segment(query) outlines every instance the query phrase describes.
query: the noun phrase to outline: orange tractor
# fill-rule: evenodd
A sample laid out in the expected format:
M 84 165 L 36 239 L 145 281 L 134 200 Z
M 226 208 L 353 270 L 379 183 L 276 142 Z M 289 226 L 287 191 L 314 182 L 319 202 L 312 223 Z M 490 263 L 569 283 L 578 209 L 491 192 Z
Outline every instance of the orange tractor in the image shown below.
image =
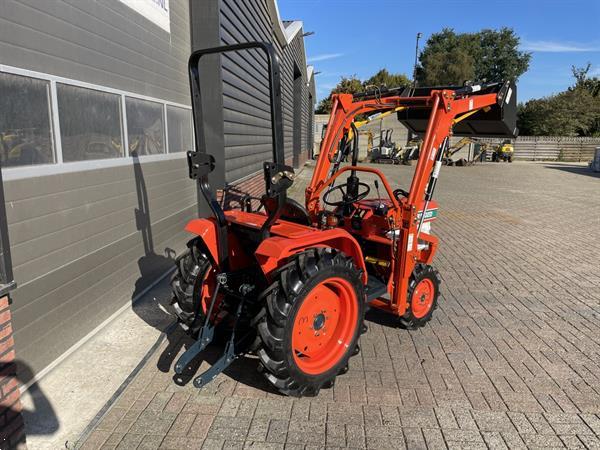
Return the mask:
M 172 280 L 173 304 L 182 326 L 196 340 L 176 362 L 175 371 L 180 374 L 219 333 L 225 344 L 223 355 L 206 371 L 194 379 L 194 385 L 199 388 L 219 374 L 241 354 L 254 353 L 267 380 L 282 393 L 294 396 L 311 396 L 334 383 L 336 376 L 347 371 L 350 357 L 359 352 L 359 337 L 366 329 L 363 323 L 367 308 L 378 308 L 398 317 L 399 325 L 410 330 L 428 323 L 437 305 L 440 281 L 432 263 L 439 241 L 431 232 L 431 223 L 437 215 L 437 205 L 432 198 L 450 135 L 509 136 L 516 135 L 516 86 L 508 82 L 457 87 L 381 89 L 356 95 L 334 94 L 332 111 L 310 185 L 306 189 L 305 207 L 285 196 L 294 179 L 294 169 L 285 164 L 278 57 L 267 43 L 248 43 L 195 51 L 188 60 L 193 101 L 196 151 L 188 153 L 190 177 L 197 180 L 214 216 L 191 220 L 185 230 L 195 235 L 184 254 L 177 258 L 177 269 Z M 239 209 L 223 210 L 209 184 L 208 175 L 214 168 L 216 160 L 205 151 L 199 60 L 206 55 L 249 50 L 265 52 L 268 72 L 274 161 L 264 162 L 265 195 L 261 199 L 243 198 Z M 382 172 L 374 168 L 358 166 L 358 133 L 352 121 L 358 115 L 390 111 L 396 110 L 399 121 L 424 138 L 411 186 L 406 189 L 392 189 Z M 365 176 L 375 177 L 377 196 L 369 197 L 371 187 Z M 251 209 L 259 200 L 260 208 Z

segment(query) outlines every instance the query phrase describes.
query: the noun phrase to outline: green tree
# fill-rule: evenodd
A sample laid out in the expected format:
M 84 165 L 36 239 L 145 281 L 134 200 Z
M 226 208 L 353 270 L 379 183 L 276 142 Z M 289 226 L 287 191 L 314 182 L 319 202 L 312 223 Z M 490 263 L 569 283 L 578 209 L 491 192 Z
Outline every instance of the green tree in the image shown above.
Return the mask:
M 367 86 L 385 86 L 390 88 L 409 85 L 410 81 L 405 75 L 390 73 L 387 69 L 383 68 L 366 80 L 362 81 L 355 75 L 348 77 L 342 77 L 340 81 L 331 91 L 328 97 L 321 100 L 316 109 L 316 114 L 327 114 L 331 112 L 332 102 L 331 95 L 337 93 L 348 93 L 355 94 L 364 91 Z
M 394 74 L 390 73 L 386 68 L 381 68 L 376 74 L 372 76 L 368 79 L 363 82 L 363 87 L 371 86 L 375 86 L 379 87 L 384 86 L 391 88 L 406 86 L 410 85 L 411 81 L 403 74 Z
M 316 109 L 316 114 L 327 114 L 331 112 L 332 105 L 332 101 L 331 96 L 335 93 L 349 93 L 354 94 L 363 91 L 363 83 L 359 80 L 355 74 L 350 77 L 342 77 L 339 83 L 333 88 L 328 97 L 325 98 L 320 101 Z
M 587 90 L 595 97 L 600 95 L 600 78 L 596 77 L 590 77 L 589 74 L 591 67 L 591 63 L 589 63 L 584 67 L 580 67 L 572 66 L 572 72 L 574 77 L 576 81 L 575 86 Z
M 565 91 L 542 99 L 534 99 L 520 105 L 518 111 L 518 126 L 522 135 L 580 136 L 600 136 L 600 80 L 596 77 L 589 77 L 588 75 L 591 65 L 584 68 L 572 68 L 575 83 Z
M 523 52 L 518 50 L 519 38 L 512 29 L 504 28 L 497 30 L 485 29 L 475 33 L 456 33 L 453 29 L 445 28 L 441 32 L 431 35 L 419 57 L 419 65 L 417 69 L 417 80 L 420 85 L 459 85 L 468 80 L 473 81 L 490 81 L 515 80 L 528 69 L 531 57 L 530 53 Z
M 467 80 L 473 80 L 475 76 L 475 68 L 473 50 L 474 44 L 469 34 L 456 34 L 452 29 L 446 28 L 441 31 L 430 36 L 419 58 L 420 63 L 417 69 L 417 80 L 420 85 L 434 86 L 439 85 L 461 84 Z

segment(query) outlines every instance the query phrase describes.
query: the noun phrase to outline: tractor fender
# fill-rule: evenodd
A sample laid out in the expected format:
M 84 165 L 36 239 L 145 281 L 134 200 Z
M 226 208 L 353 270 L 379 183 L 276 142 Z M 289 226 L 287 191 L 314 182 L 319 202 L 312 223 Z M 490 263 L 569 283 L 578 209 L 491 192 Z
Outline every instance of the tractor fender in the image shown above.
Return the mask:
M 212 218 L 208 218 L 206 219 L 194 219 L 188 222 L 185 228 L 188 232 L 196 235 L 201 239 L 209 253 L 213 262 L 219 261 L 218 257 L 217 236 L 217 228 L 216 219 Z
M 289 257 L 310 248 L 321 247 L 330 247 L 338 250 L 342 252 L 353 259 L 355 264 L 362 272 L 362 280 L 366 285 L 367 279 L 367 273 L 362 251 L 357 241 L 347 232 L 341 229 L 322 230 L 316 230 L 302 237 L 289 238 L 276 236 L 265 239 L 257 248 L 255 255 L 264 274 L 268 277 L 271 272 L 286 262 Z

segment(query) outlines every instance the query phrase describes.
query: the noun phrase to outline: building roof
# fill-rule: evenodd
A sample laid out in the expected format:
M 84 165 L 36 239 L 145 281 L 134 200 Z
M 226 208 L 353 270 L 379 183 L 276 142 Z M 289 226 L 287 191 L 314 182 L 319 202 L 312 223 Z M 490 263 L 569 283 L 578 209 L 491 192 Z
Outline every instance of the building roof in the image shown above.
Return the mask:
M 303 22 L 298 20 L 287 20 L 283 21 L 280 16 L 277 3 L 277 0 L 267 0 L 267 4 L 270 16 L 273 24 L 273 31 L 279 42 L 282 47 L 287 46 L 296 36 L 302 30 Z M 309 86 L 312 84 L 311 90 L 314 98 L 316 98 L 314 78 L 314 68 L 311 66 L 306 66 L 303 68 L 305 73 L 307 82 Z

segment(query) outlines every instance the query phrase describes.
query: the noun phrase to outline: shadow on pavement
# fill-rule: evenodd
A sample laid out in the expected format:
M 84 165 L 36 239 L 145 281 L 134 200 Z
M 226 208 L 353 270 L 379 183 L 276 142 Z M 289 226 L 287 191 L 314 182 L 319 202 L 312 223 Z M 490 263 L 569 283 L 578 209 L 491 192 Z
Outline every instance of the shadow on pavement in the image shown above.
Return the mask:
M 154 282 L 167 271 L 173 268 L 175 263 L 175 252 L 167 248 L 164 256 L 155 253 L 147 189 L 141 164 L 137 153 L 132 151 L 133 163 L 138 203 L 135 213 L 136 226 L 141 235 L 144 247 L 144 255 L 138 261 L 140 276 L 136 281 L 135 288 L 132 298 L 134 312 L 149 325 L 166 334 L 167 345 L 159 358 L 157 365 L 158 370 L 167 373 L 172 371 L 175 359 L 181 351 L 187 349 L 194 341 L 178 326 L 172 326 L 176 316 L 170 304 L 171 299 L 170 295 L 161 295 L 151 301 L 138 302 L 134 301 Z M 256 360 L 250 357 L 240 357 L 224 371 L 226 375 L 243 384 L 270 392 L 276 392 L 256 369 L 258 365 Z M 187 384 L 195 377 L 203 361 L 211 365 L 221 357 L 224 351 L 224 345 L 211 344 L 201 355 L 192 362 L 182 376 L 174 374 L 173 379 L 175 383 L 182 386 Z M 238 206 L 247 194 L 237 189 L 230 188 L 225 199 L 226 203 Z
M 36 382 L 29 387 L 27 392 L 33 403 L 33 409 L 24 409 L 21 411 L 26 427 L 26 434 L 30 436 L 35 435 L 50 435 L 57 431 L 59 427 L 59 422 L 53 407 L 42 390 Z M 34 374 L 29 366 L 21 361 L 17 361 L 16 364 L 18 368 L 17 375 L 17 380 L 21 382 L 33 379 Z M 8 411 L 9 416 L 19 413 L 16 411 Z
M 387 327 L 394 328 L 398 328 L 398 318 L 394 315 L 376 308 L 370 307 L 365 315 L 365 323 L 367 326 L 369 321 L 370 322 Z
M 257 370 L 258 364 L 257 359 L 250 356 L 241 356 L 225 369 L 223 373 L 234 380 L 247 386 L 262 390 L 262 391 L 279 394 L 266 380 Z M 166 373 L 172 371 L 175 360 L 179 355 L 180 351 L 185 350 L 191 346 L 195 341 L 184 332 L 181 327 L 177 326 L 168 336 L 168 344 L 160 356 L 157 365 L 158 369 Z M 207 362 L 211 366 L 223 355 L 224 349 L 224 344 L 217 342 L 212 342 L 201 354 L 201 355 L 193 360 L 182 375 L 178 375 L 173 372 L 173 381 L 180 386 L 185 386 L 201 373 L 199 370 L 203 362 Z M 219 341 L 218 336 L 214 340 Z
M 585 175 L 596 178 L 600 178 L 600 172 L 593 172 L 588 166 L 574 165 L 545 165 L 545 168 L 555 169 L 575 174 L 581 175 Z

